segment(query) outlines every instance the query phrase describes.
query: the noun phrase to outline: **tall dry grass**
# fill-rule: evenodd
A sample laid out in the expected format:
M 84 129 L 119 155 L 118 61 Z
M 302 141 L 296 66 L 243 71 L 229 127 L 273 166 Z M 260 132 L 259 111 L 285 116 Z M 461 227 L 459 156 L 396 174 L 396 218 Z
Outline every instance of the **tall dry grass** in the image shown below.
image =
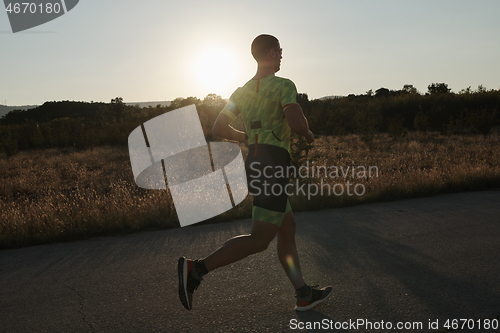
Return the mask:
M 127 147 L 100 147 L 92 150 L 56 149 L 23 152 L 9 158 L 0 157 L 0 247 L 12 247 L 54 241 L 78 239 L 91 236 L 153 228 L 166 228 L 179 226 L 173 203 L 167 191 L 143 190 L 134 184 Z M 309 198 L 300 195 L 291 197 L 293 210 L 304 210 L 328 207 L 336 207 L 381 200 L 390 200 L 458 191 L 484 189 L 490 187 L 500 187 L 500 137 L 496 134 L 485 136 L 444 136 L 433 133 L 409 133 L 405 138 L 396 140 L 382 134 L 376 135 L 368 147 L 357 135 L 318 138 L 306 158 L 316 166 L 377 166 L 379 177 L 363 178 L 326 178 L 322 180 L 330 184 L 349 182 L 365 186 L 367 192 L 362 196 L 350 195 L 317 195 Z M 222 221 L 235 218 L 250 217 L 251 197 L 237 207 L 211 220 Z M 322 177 L 312 177 L 299 180 L 308 184 L 319 184 Z
M 315 161 L 314 165 L 344 167 L 344 171 L 349 166 L 365 167 L 376 166 L 378 170 L 378 178 L 373 171 L 371 178 L 355 177 L 326 178 L 322 177 L 307 180 L 307 182 L 319 184 L 321 180 L 332 185 L 336 183 L 344 184 L 348 181 L 353 184 L 362 184 L 366 189 L 366 193 L 361 196 L 345 194 L 341 196 L 331 195 L 316 196 L 307 201 L 302 197 L 295 198 L 295 207 L 305 210 L 315 207 L 337 207 L 366 202 L 394 200 L 422 196 L 428 196 L 437 194 L 500 187 L 500 137 L 497 133 L 486 136 L 462 136 L 456 135 L 446 136 L 435 133 L 410 133 L 404 137 L 394 140 L 386 134 L 376 135 L 368 146 L 358 135 L 334 137 L 330 136 L 317 139 L 309 154 L 309 161 Z
M 114 232 L 136 230 L 152 227 L 175 227 L 175 211 L 165 191 L 147 191 L 137 187 L 133 181 L 127 148 L 117 147 L 100 147 L 92 150 L 80 151 L 69 149 L 52 149 L 26 152 L 22 152 L 10 158 L 0 159 L 1 180 L 0 197 L 0 247 L 7 247 L 61 240 L 68 240 Z

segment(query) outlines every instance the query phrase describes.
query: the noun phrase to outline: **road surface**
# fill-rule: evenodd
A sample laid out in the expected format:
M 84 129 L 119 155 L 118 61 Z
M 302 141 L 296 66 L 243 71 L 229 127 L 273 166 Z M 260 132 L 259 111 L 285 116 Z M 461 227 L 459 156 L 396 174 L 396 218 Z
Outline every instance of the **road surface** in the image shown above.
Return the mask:
M 295 214 L 298 225 L 298 247 L 305 278 L 309 284 L 333 285 L 334 293 L 332 298 L 309 312 L 301 313 L 294 311 L 294 292 L 279 264 L 274 240 L 266 251 L 210 273 L 195 293 L 193 311 L 184 310 L 177 297 L 177 259 L 182 255 L 195 259 L 208 255 L 230 237 L 249 231 L 250 220 L 157 231 L 0 251 L 0 332 L 329 332 L 437 332 L 428 325 L 437 321 L 441 332 L 447 319 L 472 319 L 473 330 L 457 330 L 453 332 L 495 332 L 483 329 L 486 322 L 500 319 L 500 191 L 485 191 L 381 203 Z M 415 329 L 395 329 L 399 322 Z

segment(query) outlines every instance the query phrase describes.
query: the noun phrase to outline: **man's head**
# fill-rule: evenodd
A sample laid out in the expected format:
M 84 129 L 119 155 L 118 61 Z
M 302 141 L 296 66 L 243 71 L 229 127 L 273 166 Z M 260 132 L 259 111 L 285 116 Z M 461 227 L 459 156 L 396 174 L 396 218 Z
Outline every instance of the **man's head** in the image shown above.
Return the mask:
M 251 47 L 251 52 L 254 58 L 258 63 L 260 65 L 271 65 L 275 68 L 275 72 L 279 71 L 282 56 L 281 55 L 281 51 L 280 44 L 277 38 L 273 36 L 264 34 L 256 37 L 253 41 Z

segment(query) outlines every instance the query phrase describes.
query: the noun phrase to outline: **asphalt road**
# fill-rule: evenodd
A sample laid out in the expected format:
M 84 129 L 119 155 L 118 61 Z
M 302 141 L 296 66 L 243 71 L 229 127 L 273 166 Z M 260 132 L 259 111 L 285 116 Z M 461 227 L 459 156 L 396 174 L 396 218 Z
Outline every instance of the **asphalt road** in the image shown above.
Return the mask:
M 500 319 L 500 191 L 464 193 L 296 214 L 298 226 L 298 246 L 305 278 L 309 284 L 333 285 L 334 293 L 331 299 L 309 312 L 301 313 L 294 311 L 294 292 L 279 264 L 274 241 L 266 251 L 210 273 L 195 293 L 193 311 L 184 310 L 178 299 L 176 263 L 180 255 L 195 258 L 206 256 L 232 236 L 248 232 L 251 220 L 142 233 L 0 251 L 0 332 L 328 332 L 435 332 L 428 324 L 439 320 L 440 331 L 447 319 L 473 319 L 474 330 L 458 330 L 454 332 L 492 332 L 500 330 L 484 330 L 484 324 L 494 318 Z M 395 329 L 398 322 L 422 322 L 422 329 Z M 332 329 L 297 329 L 308 323 L 317 322 Z M 371 322 L 373 326 L 352 326 L 359 319 Z M 394 326 L 387 331 L 388 321 Z

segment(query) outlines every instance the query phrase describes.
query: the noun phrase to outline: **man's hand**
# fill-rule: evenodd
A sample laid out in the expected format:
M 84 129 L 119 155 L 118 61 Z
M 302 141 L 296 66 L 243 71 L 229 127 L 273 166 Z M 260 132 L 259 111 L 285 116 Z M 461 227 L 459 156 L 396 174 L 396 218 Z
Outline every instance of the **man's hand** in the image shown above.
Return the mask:
M 310 144 L 315 140 L 314 134 L 313 134 L 309 129 L 308 134 L 305 138 L 307 143 Z
M 233 120 L 227 115 L 220 112 L 213 126 L 212 131 L 213 135 L 229 140 L 243 142 L 247 136 L 244 132 L 237 130 L 230 126 L 230 125 Z
M 292 131 L 301 136 L 305 138 L 308 144 L 314 142 L 314 135 L 309 129 L 307 120 L 304 115 L 302 109 L 299 104 L 295 103 L 286 108 L 283 112 Z

